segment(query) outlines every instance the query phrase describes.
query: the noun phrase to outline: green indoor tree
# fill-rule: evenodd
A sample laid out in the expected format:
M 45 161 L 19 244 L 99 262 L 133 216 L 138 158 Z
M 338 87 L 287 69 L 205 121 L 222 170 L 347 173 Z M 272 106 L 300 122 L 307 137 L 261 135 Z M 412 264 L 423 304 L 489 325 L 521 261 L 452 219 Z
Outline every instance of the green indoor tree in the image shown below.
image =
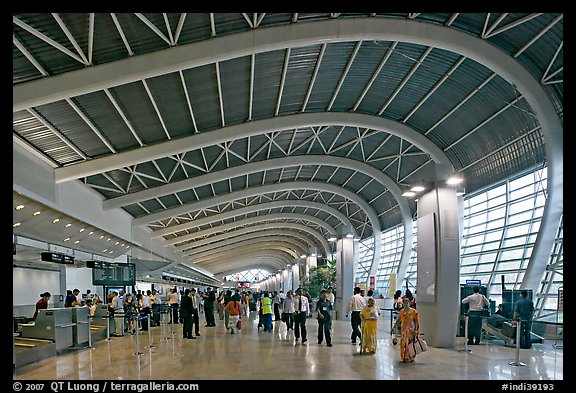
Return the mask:
M 310 267 L 308 276 L 301 283 L 302 288 L 308 291 L 312 298 L 318 298 L 322 289 L 326 289 L 330 286 L 334 286 L 336 279 L 336 271 L 335 266 L 336 260 L 332 261 L 327 261 L 326 265 L 320 266 Z

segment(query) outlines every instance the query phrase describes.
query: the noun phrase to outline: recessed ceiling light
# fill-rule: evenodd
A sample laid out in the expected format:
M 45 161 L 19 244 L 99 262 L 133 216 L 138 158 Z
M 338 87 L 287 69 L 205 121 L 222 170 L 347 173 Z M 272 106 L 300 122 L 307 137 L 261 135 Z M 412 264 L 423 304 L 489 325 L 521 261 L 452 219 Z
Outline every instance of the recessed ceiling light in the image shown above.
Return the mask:
M 110 254 L 114 253 L 113 252 L 113 250 L 109 251 Z
M 41 214 L 41 212 L 39 211 L 37 211 L 33 213 L 33 216 L 36 216 Z
M 110 236 L 107 240 L 108 241 L 112 240 L 111 239 Z
M 402 196 L 407 197 L 411 197 L 416 195 L 415 192 L 409 191 L 405 191 L 402 195 Z
M 85 231 L 85 230 L 86 229 L 82 228 L 78 231 L 81 233 Z
M 81 241 L 77 240 L 73 243 L 76 244 L 77 244 Z
M 119 244 L 119 241 L 118 241 L 114 244 L 117 245 Z
M 60 221 L 60 219 L 58 218 L 55 219 L 51 222 L 56 223 Z
M 15 209 L 17 210 L 20 210 L 24 208 L 24 205 L 18 205 L 18 207 L 17 205 Z
M 66 224 L 65 228 L 66 227 L 67 228 L 71 226 L 73 224 L 70 223 Z
M 21 225 L 21 223 L 19 222 L 16 223 L 15 224 L 14 222 L 13 227 L 17 227 Z
M 107 252 L 109 250 L 105 249 L 104 248 L 103 252 Z
M 89 236 L 93 234 L 95 232 L 92 231 L 90 232 L 89 232 L 88 236 L 89 234 Z
M 124 247 L 126 245 L 123 243 L 122 242 L 121 247 Z
M 425 187 L 421 186 L 415 186 L 411 188 L 411 191 L 415 192 L 419 192 L 425 190 Z
M 65 242 L 70 240 L 69 236 L 68 238 L 65 238 L 64 240 Z
M 104 238 L 104 235 L 102 235 L 98 238 L 100 239 Z

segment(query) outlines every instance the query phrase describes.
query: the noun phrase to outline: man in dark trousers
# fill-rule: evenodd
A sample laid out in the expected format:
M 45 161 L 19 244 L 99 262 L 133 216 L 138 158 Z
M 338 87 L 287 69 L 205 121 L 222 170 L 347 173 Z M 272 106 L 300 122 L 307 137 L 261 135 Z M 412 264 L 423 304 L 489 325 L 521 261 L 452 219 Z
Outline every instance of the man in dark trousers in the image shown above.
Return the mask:
M 360 332 L 361 320 L 360 313 L 366 304 L 365 299 L 361 294 L 361 287 L 354 287 L 354 295 L 350 299 L 347 306 L 346 311 L 346 317 L 351 314 L 351 325 L 352 329 L 351 340 L 352 345 L 357 343 L 356 339 L 358 338 L 361 343 L 361 330 Z
M 188 339 L 196 339 L 192 334 L 192 316 L 193 314 L 192 299 L 190 296 L 190 289 L 185 289 L 184 293 L 180 301 L 180 316 L 183 321 L 183 338 Z
M 307 297 L 302 294 L 302 288 L 299 287 L 296 291 L 296 295 L 293 300 L 294 302 L 294 331 L 295 341 L 299 340 L 300 336 L 302 336 L 302 343 L 304 344 L 307 340 L 306 320 L 308 315 L 310 311 L 309 304 Z
M 196 337 L 200 336 L 199 329 L 200 328 L 199 323 L 199 309 L 200 297 L 196 292 L 196 291 L 193 287 L 190 292 L 190 295 L 192 303 L 192 323 L 194 326 L 195 335 Z
M 332 306 L 331 302 L 327 298 L 327 292 L 323 289 L 321 293 L 320 297 L 316 304 L 316 310 L 318 314 L 318 344 L 322 344 L 323 336 L 325 336 L 327 345 L 328 347 L 332 347 L 330 329 L 331 331 L 331 318 L 330 311 L 332 310 Z
M 520 298 L 514 305 L 514 311 L 513 316 L 514 324 L 519 317 L 520 321 L 520 348 L 525 349 L 530 349 L 532 345 L 531 334 L 531 330 L 532 318 L 534 310 L 534 306 L 532 301 L 527 298 L 528 294 L 527 290 L 520 290 Z
M 489 307 L 490 304 L 488 300 L 484 295 L 480 294 L 480 286 L 473 286 L 473 293 L 462 300 L 462 304 L 469 304 L 468 315 L 468 338 L 467 345 L 479 345 L 482 331 L 482 309 L 485 307 Z

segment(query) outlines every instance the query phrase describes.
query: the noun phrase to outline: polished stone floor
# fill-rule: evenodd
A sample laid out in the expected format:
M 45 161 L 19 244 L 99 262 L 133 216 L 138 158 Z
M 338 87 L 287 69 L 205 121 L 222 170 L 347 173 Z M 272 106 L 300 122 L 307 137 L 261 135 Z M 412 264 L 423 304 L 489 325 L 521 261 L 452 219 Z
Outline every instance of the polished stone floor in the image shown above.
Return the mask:
M 309 379 L 330 380 L 504 380 L 510 381 L 543 380 L 563 380 L 563 350 L 554 348 L 554 342 L 547 341 L 534 345 L 531 350 L 520 350 L 520 360 L 525 366 L 509 365 L 516 360 L 516 348 L 503 346 L 502 341 L 495 340 L 466 348 L 464 338 L 457 338 L 457 347 L 448 349 L 432 348 L 417 357 L 414 363 L 400 364 L 398 346 L 394 346 L 388 333 L 390 326 L 388 319 L 379 319 L 377 353 L 370 355 L 360 355 L 358 346 L 350 343 L 350 323 L 346 321 L 333 321 L 333 347 L 317 344 L 317 323 L 315 319 L 307 319 L 308 343 L 295 342 L 292 331 L 287 332 L 285 323 L 275 321 L 273 333 L 258 331 L 256 318 L 247 319 L 240 334 L 227 334 L 222 322 L 216 318 L 217 327 L 201 327 L 201 336 L 194 340 L 182 340 L 182 325 L 156 327 L 151 330 L 152 348 L 148 348 L 148 333 L 140 336 L 140 356 L 136 355 L 136 336 L 117 337 L 93 343 L 93 349 L 69 350 L 54 357 L 17 368 L 13 374 L 13 379 L 24 380 L 209 380 L 220 379 L 253 380 Z

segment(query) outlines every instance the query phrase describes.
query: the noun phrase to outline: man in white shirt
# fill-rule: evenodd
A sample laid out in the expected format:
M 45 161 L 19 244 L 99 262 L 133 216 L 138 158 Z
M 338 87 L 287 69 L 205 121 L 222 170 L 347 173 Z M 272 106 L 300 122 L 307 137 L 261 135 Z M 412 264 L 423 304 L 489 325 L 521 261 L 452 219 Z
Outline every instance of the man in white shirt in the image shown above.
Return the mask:
M 490 304 L 487 298 L 483 295 L 479 293 L 480 288 L 477 286 L 473 286 L 473 293 L 462 300 L 462 304 L 469 304 L 468 318 L 468 345 L 474 344 L 479 345 L 481 336 L 482 324 L 482 309 L 485 307 L 489 307 Z
M 303 344 L 307 341 L 307 337 L 306 322 L 307 316 L 310 312 L 308 298 L 302 294 L 302 290 L 300 287 L 296 290 L 296 294 L 293 299 L 294 311 L 294 332 L 295 340 L 298 341 L 301 335 Z
M 334 305 L 335 300 L 335 296 L 333 292 L 333 289 L 330 285 L 326 293 L 326 299 L 331 303 L 332 307 L 332 309 L 335 309 L 335 303 Z
M 111 303 L 111 307 L 113 308 L 114 312 L 115 332 L 115 336 L 123 336 L 124 330 L 124 321 L 125 315 L 124 317 L 123 299 L 116 291 L 112 291 L 114 296 Z
M 168 323 L 178 324 L 179 322 L 178 312 L 179 302 L 179 295 L 178 295 L 176 287 L 174 287 L 169 294 L 168 293 L 169 299 L 168 304 L 170 305 L 172 313 L 171 314 L 172 320 Z
M 352 345 L 357 343 L 356 338 L 357 338 L 361 341 L 361 332 L 359 328 L 361 324 L 361 320 L 360 313 L 366 304 L 365 299 L 361 294 L 361 289 L 358 287 L 354 287 L 354 295 L 350 299 L 347 306 L 346 311 L 346 318 L 351 313 L 351 324 L 352 328 L 351 341 Z

